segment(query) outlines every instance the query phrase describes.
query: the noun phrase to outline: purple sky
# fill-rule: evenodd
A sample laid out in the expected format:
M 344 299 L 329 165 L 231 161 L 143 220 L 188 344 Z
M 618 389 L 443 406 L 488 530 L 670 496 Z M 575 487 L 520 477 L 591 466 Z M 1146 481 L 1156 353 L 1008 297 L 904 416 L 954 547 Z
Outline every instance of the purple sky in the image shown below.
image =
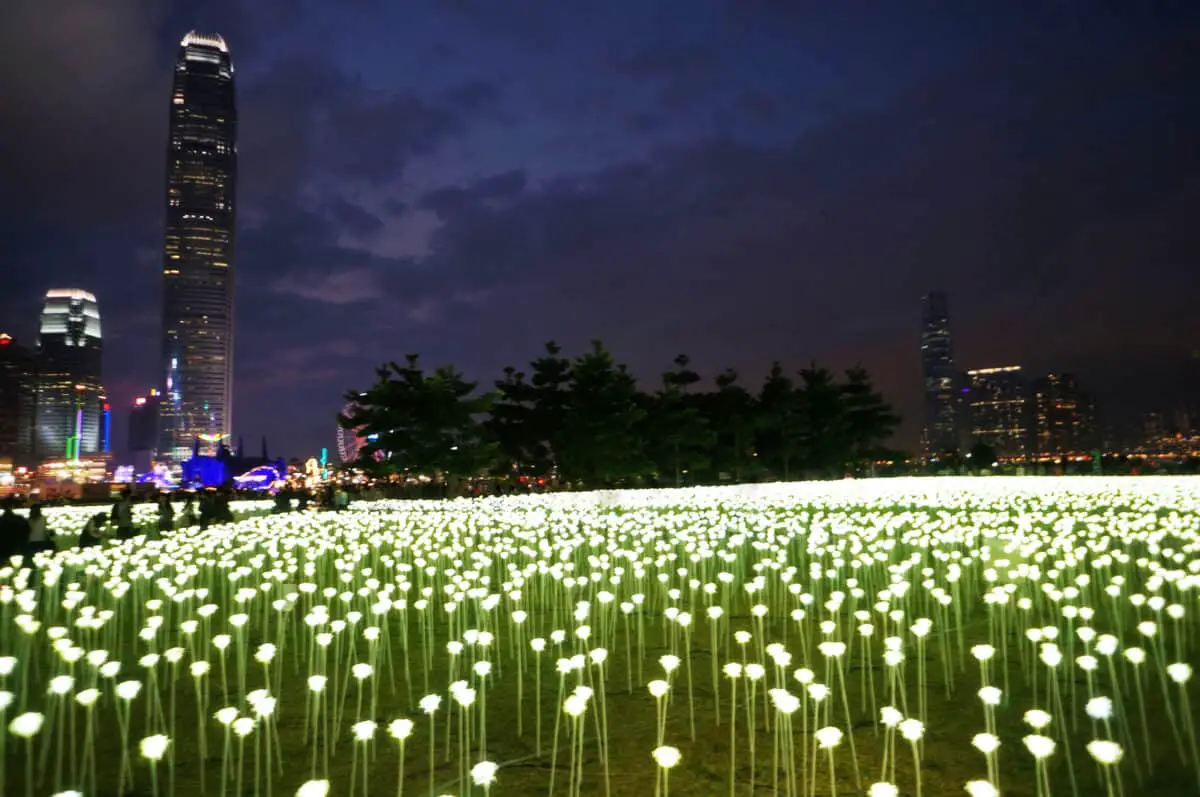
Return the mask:
M 97 293 L 104 322 L 106 384 L 118 409 L 156 380 L 166 131 L 171 67 L 179 37 L 192 27 L 225 35 L 236 63 L 240 108 L 236 432 L 292 456 L 333 445 L 334 418 L 347 388 L 368 386 L 377 363 L 417 351 L 430 366 L 452 362 L 489 385 L 505 364 L 524 366 L 550 338 L 575 351 L 597 336 L 648 380 L 684 351 L 707 376 L 736 366 L 755 387 L 772 361 L 867 366 L 907 420 L 898 443 L 913 446 L 919 426 L 918 298 L 932 287 L 950 292 L 957 361 L 967 368 L 1003 364 L 1076 371 L 1114 415 L 1181 401 L 1199 366 L 1200 215 L 1200 4 L 1193 2 L 804 2 L 800 0 L 443 0 L 312 2 L 301 0 L 105 0 L 10 0 L 0 12 L 0 327 L 29 340 L 47 287 L 82 287 Z

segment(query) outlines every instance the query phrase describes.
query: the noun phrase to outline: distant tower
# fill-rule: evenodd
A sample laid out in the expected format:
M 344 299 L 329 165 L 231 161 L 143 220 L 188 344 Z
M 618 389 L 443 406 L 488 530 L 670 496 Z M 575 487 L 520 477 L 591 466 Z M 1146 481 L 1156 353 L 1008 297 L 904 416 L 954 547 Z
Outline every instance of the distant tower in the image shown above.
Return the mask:
M 162 371 L 164 392 L 160 406 L 159 456 L 185 459 L 196 437 L 221 439 L 231 434 L 234 333 L 234 243 L 236 164 L 236 113 L 233 68 L 228 47 L 220 36 L 190 33 L 183 37 L 175 67 L 170 116 L 167 174 L 167 218 L 163 265 Z
M 962 443 L 960 438 L 963 425 L 958 375 L 954 367 L 947 298 L 944 293 L 934 291 L 922 297 L 921 338 L 921 355 L 923 375 L 924 409 L 923 448 L 925 457 L 936 456 L 947 451 L 958 451 Z
M 33 350 L 21 345 L 6 333 L 0 332 L 0 457 L 8 458 L 16 465 L 37 464 L 32 461 L 34 437 L 34 426 L 37 388 L 36 377 L 36 360 Z
M 1019 462 L 1029 460 L 1035 441 L 1033 431 L 1034 418 L 1031 408 L 1030 386 L 1021 367 L 1014 365 L 967 371 L 967 376 L 970 381 L 971 433 L 974 440 L 991 446 L 1000 460 Z
M 101 377 L 102 351 L 100 317 L 95 295 L 76 289 L 51 289 L 45 296 L 37 343 L 36 454 L 40 460 L 71 459 L 101 452 L 104 442 L 105 397 Z
M 343 428 L 340 424 L 337 428 L 336 442 L 340 459 L 345 464 L 352 463 L 358 460 L 361 448 L 365 443 L 365 439 L 359 436 L 359 430 Z M 349 416 L 359 408 L 352 402 L 345 404 L 340 415 Z

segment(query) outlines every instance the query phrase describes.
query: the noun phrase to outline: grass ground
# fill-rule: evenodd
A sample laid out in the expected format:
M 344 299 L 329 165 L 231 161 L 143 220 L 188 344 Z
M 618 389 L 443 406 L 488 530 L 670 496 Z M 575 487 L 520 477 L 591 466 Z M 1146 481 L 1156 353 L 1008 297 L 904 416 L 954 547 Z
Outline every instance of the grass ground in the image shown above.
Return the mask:
M 398 746 L 386 733 L 387 722 L 406 715 L 417 722 L 406 748 L 403 785 L 405 795 L 484 794 L 463 786 L 457 740 L 447 736 L 447 703 L 436 715 L 437 742 L 432 773 L 429 764 L 429 725 L 415 703 L 429 691 L 444 694 L 448 679 L 444 638 L 436 638 L 433 670 L 426 673 L 414 645 L 406 684 L 399 643 L 393 645 L 393 672 L 381 667 L 376 718 L 381 727 L 371 748 L 359 747 L 370 756 L 366 791 L 359 773 L 351 792 L 354 745 L 348 736 L 337 740 L 326 770 L 306 740 L 307 667 L 290 647 L 281 649 L 283 681 L 276 686 L 278 750 L 282 755 L 268 789 L 265 777 L 254 783 L 256 733 L 248 738 L 244 762 L 242 795 L 290 795 L 314 774 L 333 782 L 332 796 L 398 794 Z M 676 675 L 663 741 L 682 750 L 682 762 L 670 775 L 670 793 L 692 795 L 762 795 L 787 793 L 775 773 L 773 750 L 779 735 L 769 728 L 759 693 L 756 730 L 750 732 L 743 698 L 739 698 L 736 761 L 731 770 L 730 680 L 720 678 L 720 717 L 712 689 L 711 650 L 706 624 L 696 628 L 690 651 L 695 737 L 691 736 L 685 670 Z M 646 622 L 646 644 L 640 662 L 627 659 L 622 650 L 611 650 L 604 698 L 608 748 L 608 783 L 593 718 L 586 722 L 579 796 L 642 797 L 655 794 L 656 706 L 644 683 L 662 675 L 657 656 L 670 651 L 656 620 Z M 544 654 L 541 696 L 541 756 L 537 755 L 536 716 L 532 657 L 527 658 L 523 700 L 518 706 L 516 661 L 504 657 L 501 672 L 494 671 L 487 688 L 486 756 L 501 765 L 493 795 L 547 795 L 553 774 L 556 794 L 567 794 L 571 756 L 565 725 L 560 731 L 557 756 L 552 755 L 555 707 L 560 704 L 551 656 Z M 966 780 L 986 777 L 985 759 L 969 742 L 985 726 L 976 665 L 952 654 L 953 694 L 947 698 L 940 645 L 932 640 L 927 650 L 926 733 L 922 746 L 920 778 L 924 797 L 961 794 Z M 812 778 L 813 795 L 861 795 L 881 774 L 885 737 L 872 720 L 871 693 L 864 678 L 875 677 L 876 706 L 883 704 L 883 676 L 853 655 L 846 680 L 847 701 L 854 719 L 854 756 L 846 739 L 837 750 L 832 781 L 823 755 L 814 773 L 812 752 L 797 777 Z M 181 672 L 175 697 L 174 766 L 159 769 L 159 795 L 235 794 L 233 786 L 217 789 L 222 767 L 222 728 L 213 720 L 206 721 L 208 761 L 201 758 L 192 678 Z M 1021 723 L 1024 710 L 1043 704 L 1034 698 L 1021 661 L 1009 657 L 1007 699 L 997 711 L 1001 789 L 1005 797 L 1036 796 L 1033 760 L 1019 740 L 1030 731 Z M 1196 773 L 1181 766 L 1157 683 L 1150 681 L 1147 693 L 1153 776 L 1141 760 L 1142 781 L 1134 780 L 1128 761 L 1124 767 L 1124 795 L 1197 795 Z M 95 740 L 98 787 L 94 797 L 117 796 L 122 737 L 112 705 L 98 704 L 99 734 Z M 1105 795 L 1104 780 L 1081 746 L 1071 749 L 1079 796 Z M 25 795 L 25 751 L 10 735 L 3 795 Z M 905 796 L 917 794 L 911 751 L 903 741 L 897 743 L 896 782 Z M 815 649 L 804 650 L 793 632 L 786 646 L 793 655 L 792 668 L 810 666 L 822 681 L 824 661 Z M 209 676 L 208 712 L 237 703 L 236 685 L 223 697 L 216 672 Z M 1072 794 L 1062 750 L 1051 760 L 1053 794 Z M 148 766 L 135 758 L 133 795 L 153 794 Z M 911 656 L 904 666 L 909 708 L 918 706 L 917 663 Z M 55 747 L 34 795 L 55 792 Z M 128 735 L 132 741 L 144 735 L 144 714 L 136 702 Z M 987 627 L 977 619 L 964 629 L 967 641 L 986 641 Z M 797 763 L 810 736 L 799 731 L 792 734 Z M 83 725 L 80 718 L 73 746 L 67 738 L 66 748 L 82 749 Z M 261 684 L 261 672 L 251 666 L 247 689 Z M 767 639 L 783 640 L 783 628 L 767 626 Z M 734 620 L 729 627 L 754 630 L 749 619 Z M 71 783 L 68 754 L 59 786 Z M 1142 743 L 1140 720 L 1131 717 L 1137 743 Z M 1104 678 L 1097 678 L 1097 691 L 1111 695 Z M 481 758 L 477 749 L 464 757 L 468 766 Z M 42 694 L 45 685 L 33 683 L 29 694 Z M 345 710 L 354 713 L 353 686 Z M 1076 684 L 1077 701 L 1086 689 L 1082 681 Z M 748 752 L 752 738 L 757 752 L 753 763 Z M 170 694 L 164 683 L 161 694 L 166 707 Z M 131 664 L 136 654 L 127 650 L 122 657 Z M 632 662 L 633 690 L 626 686 Z M 1081 726 L 1076 741 L 1090 736 Z

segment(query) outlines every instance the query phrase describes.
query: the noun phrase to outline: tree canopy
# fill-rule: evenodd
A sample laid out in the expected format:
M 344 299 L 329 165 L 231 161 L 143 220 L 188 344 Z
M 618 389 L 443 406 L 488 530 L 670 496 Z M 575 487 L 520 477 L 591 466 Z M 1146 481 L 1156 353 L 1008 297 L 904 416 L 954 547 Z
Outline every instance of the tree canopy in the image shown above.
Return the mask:
M 874 461 L 888 454 L 884 447 L 900 420 L 860 365 L 847 370 L 842 377 L 815 364 L 793 372 L 776 362 L 757 390 L 742 384 L 736 370 L 720 372 L 708 389 L 686 355 L 678 355 L 653 390 L 641 390 L 632 374 L 597 340 L 587 351 L 571 358 L 553 341 L 523 370 L 509 366 L 486 392 L 448 365 L 427 373 L 415 355 L 377 367 L 375 383 L 365 390 L 346 393 L 354 408 L 338 422 L 367 439 L 360 460 L 375 472 L 422 474 L 449 482 L 485 475 L 514 479 L 535 479 L 582 487 L 652 484 L 667 486 L 753 480 L 838 477 L 872 472 Z

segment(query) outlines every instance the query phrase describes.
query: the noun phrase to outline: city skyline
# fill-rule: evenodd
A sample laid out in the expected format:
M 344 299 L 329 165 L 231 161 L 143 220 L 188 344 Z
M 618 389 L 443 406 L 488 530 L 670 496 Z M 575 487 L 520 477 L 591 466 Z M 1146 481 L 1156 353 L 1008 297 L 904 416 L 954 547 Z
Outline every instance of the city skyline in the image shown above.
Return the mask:
M 191 31 L 182 38 L 174 70 L 167 148 L 166 225 L 163 259 L 162 344 L 159 454 L 179 460 L 189 457 L 197 437 L 211 444 L 230 438 L 232 430 L 234 344 L 234 243 L 236 218 L 237 120 L 233 63 L 226 41 L 218 34 L 207 35 Z
M 1182 3 L 1153 16 L 1130 9 L 1028 9 L 995 2 L 960 8 L 789 11 L 774 3 L 697 3 L 687 15 L 619 2 L 572 15 L 540 1 L 534 14 L 492 12 L 474 3 L 416 3 L 403 14 L 368 3 L 332 16 L 302 2 L 285 13 L 274 4 L 218 2 L 202 11 L 168 2 L 157 16 L 119 0 L 106 20 L 106 36 L 76 36 L 90 21 L 64 13 L 50 26 L 33 6 L 8 20 L 1 88 L 14 99 L 0 114 L 14 146 L 0 160 L 8 179 L 0 191 L 13 273 L 0 307 L 7 329 L 23 340 L 33 332 L 36 297 L 51 283 L 87 286 L 105 301 L 110 395 L 120 408 L 157 380 L 161 292 L 164 101 L 183 30 L 221 31 L 237 55 L 240 104 L 238 350 L 233 434 L 290 441 L 289 456 L 333 445 L 331 420 L 347 388 L 367 386 L 378 362 L 418 350 L 429 363 L 454 362 L 485 385 L 553 337 L 572 350 L 597 336 L 649 381 L 682 350 L 707 377 L 731 365 L 755 384 L 774 358 L 797 367 L 813 359 L 837 369 L 862 361 L 907 421 L 897 442 L 915 453 L 923 422 L 921 368 L 913 342 L 913 301 L 934 285 L 955 298 L 954 344 L 963 364 L 1021 362 L 1032 373 L 1067 370 L 1095 389 L 1105 410 L 1132 418 L 1144 407 L 1181 402 L 1195 389 L 1199 328 L 1186 300 L 1197 291 L 1197 240 L 1189 222 L 1200 174 L 1193 146 L 1200 120 L 1190 96 L 1198 71 L 1191 43 L 1200 12 Z

